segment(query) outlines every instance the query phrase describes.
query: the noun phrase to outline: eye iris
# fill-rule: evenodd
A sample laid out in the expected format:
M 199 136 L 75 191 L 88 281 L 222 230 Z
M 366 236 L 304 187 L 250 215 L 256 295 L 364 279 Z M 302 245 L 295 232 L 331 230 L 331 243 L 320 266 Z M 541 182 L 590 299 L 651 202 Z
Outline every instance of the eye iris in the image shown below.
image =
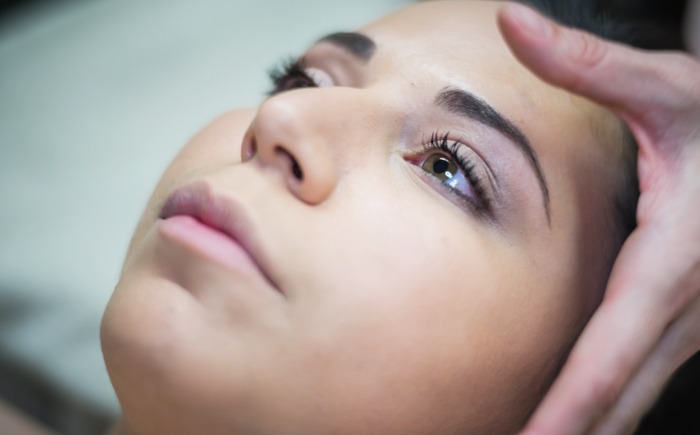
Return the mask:
M 442 155 L 437 154 L 429 157 L 423 164 L 422 167 L 442 181 L 451 179 L 456 174 L 456 165 L 449 159 Z

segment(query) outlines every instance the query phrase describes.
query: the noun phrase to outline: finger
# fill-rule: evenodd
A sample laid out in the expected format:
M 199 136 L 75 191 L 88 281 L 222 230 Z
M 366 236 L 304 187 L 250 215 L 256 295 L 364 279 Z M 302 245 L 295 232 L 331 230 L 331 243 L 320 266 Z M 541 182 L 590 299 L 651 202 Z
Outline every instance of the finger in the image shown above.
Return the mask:
M 526 428 L 525 433 L 529 435 L 577 435 L 586 433 L 607 411 L 617 398 L 628 379 L 629 374 L 636 370 L 638 361 L 643 361 L 659 334 L 652 328 L 641 332 L 634 315 L 642 315 L 643 308 L 639 313 L 629 311 L 629 307 L 607 306 L 598 311 L 577 344 L 564 369 Z
M 697 333 L 700 328 L 700 299 L 697 299 L 669 329 L 664 333 L 663 337 L 652 353 L 625 388 L 623 393 L 616 403 L 611 411 L 591 434 L 598 435 L 615 435 L 632 433 L 643 415 L 650 409 L 677 368 L 690 358 L 700 347 L 700 338 Z
M 523 5 L 511 4 L 502 8 L 499 14 L 498 21 L 501 32 L 517 58 L 543 80 L 591 99 L 616 111 L 626 119 L 630 118 L 650 123 L 659 128 L 673 119 L 680 106 L 696 104 L 691 96 L 700 94 L 697 74 L 700 70 L 700 65 L 689 57 L 678 54 L 643 51 L 603 40 L 585 32 L 560 26 Z M 688 87 L 693 87 L 693 92 L 689 92 Z
M 574 435 L 586 433 L 606 414 L 617 400 L 627 382 L 650 353 L 665 329 L 666 316 L 656 315 L 660 308 L 659 291 L 645 291 L 648 285 L 658 285 L 658 277 L 653 276 L 653 268 L 645 266 L 654 262 L 649 250 L 635 249 L 640 240 L 629 240 L 620 256 L 624 261 L 616 265 L 611 280 L 611 285 L 603 303 L 598 309 L 576 344 L 562 372 L 526 427 L 525 434 Z M 629 272 L 632 267 L 627 265 L 634 265 L 634 273 Z M 618 291 L 622 288 L 636 291 Z

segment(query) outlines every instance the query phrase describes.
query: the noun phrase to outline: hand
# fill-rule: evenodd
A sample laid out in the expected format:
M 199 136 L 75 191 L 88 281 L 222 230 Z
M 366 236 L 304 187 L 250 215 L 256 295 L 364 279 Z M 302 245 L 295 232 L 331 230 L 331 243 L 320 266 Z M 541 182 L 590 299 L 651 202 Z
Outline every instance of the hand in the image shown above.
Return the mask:
M 652 405 L 675 370 L 700 349 L 700 62 L 680 53 L 647 52 L 604 41 L 586 33 L 559 26 L 523 6 L 507 5 L 499 13 L 499 27 L 516 57 L 542 79 L 608 107 L 627 123 L 639 143 L 638 167 L 641 193 L 637 211 L 637 227 L 625 243 L 614 266 L 603 301 L 576 344 L 561 374 L 524 430 L 529 435 L 618 434 L 631 433 L 643 415 Z

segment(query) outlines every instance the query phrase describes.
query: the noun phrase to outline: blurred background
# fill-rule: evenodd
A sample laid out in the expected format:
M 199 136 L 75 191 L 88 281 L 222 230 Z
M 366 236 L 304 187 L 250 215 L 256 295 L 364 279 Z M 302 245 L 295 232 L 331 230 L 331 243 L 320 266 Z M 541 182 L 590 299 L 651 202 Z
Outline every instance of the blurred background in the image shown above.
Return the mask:
M 196 131 L 224 110 L 258 103 L 269 88 L 266 72 L 283 58 L 302 52 L 311 41 L 333 30 L 352 29 L 397 7 L 403 0 L 307 0 L 300 2 L 281 0 L 58 0 L 50 1 L 3 1 L 0 5 L 0 397 L 62 434 L 96 434 L 119 411 L 100 354 L 98 335 L 100 317 L 115 284 L 130 236 L 152 188 L 172 156 Z
M 283 57 L 300 53 L 313 40 L 330 31 L 352 29 L 409 1 L 405 0 L 139 0 L 0 0 L 0 400 L 57 433 L 76 435 L 101 433 L 119 411 L 100 354 L 98 334 L 101 315 L 116 281 L 129 238 L 149 194 L 170 158 L 197 130 L 216 115 L 230 108 L 257 104 L 269 86 L 265 73 Z M 684 48 L 681 27 L 687 7 L 684 1 L 619 0 L 608 3 L 622 13 L 659 24 L 659 46 Z

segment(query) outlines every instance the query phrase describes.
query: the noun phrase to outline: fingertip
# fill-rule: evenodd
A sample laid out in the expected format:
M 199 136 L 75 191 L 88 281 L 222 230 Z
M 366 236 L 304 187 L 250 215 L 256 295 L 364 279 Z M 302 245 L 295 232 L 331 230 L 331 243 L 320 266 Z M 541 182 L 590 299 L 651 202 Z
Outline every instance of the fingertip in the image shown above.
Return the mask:
M 515 3 L 510 3 L 503 6 L 500 11 L 498 16 L 500 28 L 506 31 L 515 30 L 527 37 L 535 39 L 550 39 L 554 33 L 554 28 L 551 22 L 530 7 Z
M 506 43 L 517 60 L 543 78 L 549 75 L 552 61 L 552 55 L 557 37 L 555 24 L 529 7 L 514 3 L 508 3 L 499 10 L 497 21 L 500 31 Z

